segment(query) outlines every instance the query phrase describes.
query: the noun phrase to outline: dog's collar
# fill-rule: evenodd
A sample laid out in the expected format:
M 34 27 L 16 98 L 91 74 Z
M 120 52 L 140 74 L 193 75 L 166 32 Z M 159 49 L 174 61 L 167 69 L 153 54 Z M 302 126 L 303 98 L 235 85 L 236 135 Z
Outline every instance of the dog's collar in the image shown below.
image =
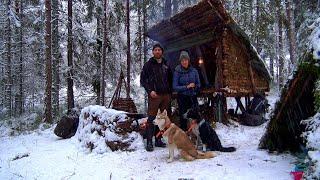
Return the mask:
M 192 130 L 196 125 L 196 122 L 195 124 L 191 124 L 191 125 L 187 132 L 191 132 Z M 198 125 L 200 127 L 204 122 L 205 124 L 205 119 L 202 119 Z
M 202 119 L 199 124 L 199 128 L 204 122 L 205 124 L 205 119 Z
M 159 131 L 156 135 L 157 138 L 159 138 L 159 136 L 163 135 L 166 130 L 169 129 L 172 123 L 171 123 L 166 126 L 165 127 L 165 128 Z

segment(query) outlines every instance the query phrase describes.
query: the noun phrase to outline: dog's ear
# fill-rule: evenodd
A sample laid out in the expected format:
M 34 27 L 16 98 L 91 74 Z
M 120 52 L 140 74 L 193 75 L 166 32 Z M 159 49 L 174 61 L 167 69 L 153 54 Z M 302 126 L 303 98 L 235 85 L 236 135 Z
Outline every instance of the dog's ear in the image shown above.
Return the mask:
M 159 108 L 157 114 L 160 114 L 161 112 Z
M 167 116 L 167 111 L 165 109 L 163 112 L 164 116 Z

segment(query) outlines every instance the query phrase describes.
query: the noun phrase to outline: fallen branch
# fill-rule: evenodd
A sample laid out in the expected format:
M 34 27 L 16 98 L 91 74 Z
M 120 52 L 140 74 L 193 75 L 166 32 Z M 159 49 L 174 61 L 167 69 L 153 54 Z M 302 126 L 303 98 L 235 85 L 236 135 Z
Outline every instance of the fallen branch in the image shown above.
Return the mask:
M 11 160 L 13 161 L 24 158 L 24 157 L 28 157 L 29 155 L 29 153 L 26 153 L 21 155 L 17 155 Z

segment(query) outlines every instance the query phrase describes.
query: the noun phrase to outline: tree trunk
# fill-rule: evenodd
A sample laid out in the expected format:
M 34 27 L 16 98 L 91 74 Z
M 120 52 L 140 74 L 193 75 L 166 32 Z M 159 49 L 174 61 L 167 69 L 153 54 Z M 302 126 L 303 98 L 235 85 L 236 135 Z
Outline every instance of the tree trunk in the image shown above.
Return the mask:
M 165 0 L 164 11 L 164 15 L 163 19 L 169 19 L 171 17 L 172 11 L 172 4 L 171 0 Z
M 24 71 L 23 64 L 24 60 L 23 59 L 23 26 L 24 28 L 23 19 L 23 1 L 21 1 L 20 4 L 20 14 L 19 14 L 21 26 L 20 31 L 20 46 L 19 69 L 19 114 L 21 115 L 24 111 L 24 87 L 23 89 L 24 80 L 23 73 L 24 75 L 23 69 Z
M 45 0 L 45 7 L 46 19 L 45 23 L 46 25 L 46 29 L 45 42 L 46 46 L 45 50 L 46 54 L 46 79 L 45 98 L 45 122 L 50 123 L 52 123 L 52 115 L 51 98 L 52 80 L 52 72 L 51 65 L 52 61 L 51 54 L 51 0 Z
M 256 47 L 258 54 L 260 54 L 262 49 L 261 46 L 260 33 L 262 32 L 259 32 L 263 30 L 261 29 L 260 14 L 260 9 L 261 3 L 260 5 L 260 0 L 257 0 L 256 5 L 256 25 L 255 29 L 256 33 L 255 32 L 256 38 Z
M 293 66 L 297 65 L 296 64 L 296 44 L 295 31 L 294 22 L 293 9 L 292 4 L 290 0 L 285 0 L 286 7 L 287 23 L 287 33 L 289 44 L 289 46 L 290 60 Z
M 17 50 L 17 56 L 19 59 L 18 66 L 16 74 L 17 74 L 17 79 L 16 81 L 18 86 L 18 90 L 16 94 L 15 111 L 19 115 L 21 115 L 23 112 L 23 103 L 24 105 L 23 96 L 23 55 L 22 57 L 23 51 L 23 26 L 23 6 L 22 1 L 20 1 L 16 0 L 15 3 L 16 14 L 18 15 L 20 22 L 20 27 L 16 27 L 16 34 L 18 35 L 17 42 L 18 43 Z
M 101 51 L 103 44 L 102 45 L 101 34 L 101 14 L 102 10 L 100 5 L 96 7 L 97 15 L 97 40 L 96 57 L 96 63 L 97 61 L 96 67 L 98 67 L 97 69 L 96 76 L 93 81 L 94 81 L 94 85 L 96 89 L 96 93 L 97 97 L 96 102 L 97 105 L 100 105 L 101 97 L 100 98 L 101 92 L 101 83 L 100 85 L 101 77 Z
M 138 60 L 140 63 L 140 69 L 142 69 L 144 63 L 142 59 L 142 17 L 141 19 L 142 15 L 141 11 L 142 9 L 142 0 L 139 0 L 137 1 L 138 5 L 137 11 L 138 15 Z
M 172 9 L 172 14 L 175 15 L 178 11 L 178 0 L 172 0 L 173 10 Z
M 101 90 L 100 89 L 101 95 L 100 94 L 101 99 L 101 105 L 104 106 L 105 104 L 105 79 L 106 61 L 106 57 L 107 39 L 107 4 L 107 0 L 104 0 L 103 11 L 104 16 L 103 21 L 103 41 L 102 54 L 101 71 L 101 80 L 100 84 Z
M 281 0 L 276 0 L 276 4 L 278 20 L 278 35 L 279 53 L 278 57 L 279 67 L 279 88 L 280 90 L 283 86 L 284 84 L 284 77 L 283 73 L 284 69 L 284 60 L 283 43 L 283 27 L 282 22 L 283 24 L 282 13 Z
M 130 9 L 129 0 L 127 0 L 126 4 L 126 8 L 127 12 L 126 13 L 126 18 L 127 34 L 127 98 L 131 97 L 130 96 L 130 66 L 131 60 L 130 43 Z
M 74 103 L 73 84 L 73 45 L 72 24 L 73 20 L 72 22 L 72 0 L 68 0 L 68 43 L 67 48 L 68 50 L 67 54 L 68 64 L 67 83 L 67 104 L 68 112 L 70 112 L 74 107 Z
M 52 100 L 53 112 L 53 118 L 57 118 L 59 115 L 59 97 L 60 81 L 59 68 L 61 53 L 60 55 L 59 44 L 59 37 L 60 39 L 59 32 L 59 1 L 57 0 L 52 0 L 52 14 L 53 18 L 52 23 L 52 54 L 53 60 L 52 64 L 53 78 Z
M 6 20 L 5 39 L 6 37 L 5 44 L 5 48 L 6 48 L 5 52 L 5 56 L 4 56 L 6 61 L 5 72 L 5 106 L 7 110 L 6 116 L 12 117 L 12 72 L 11 47 L 11 27 L 10 14 L 10 10 L 11 0 L 7 0 L 6 5 L 7 18 Z
M 143 2 L 142 10 L 143 20 L 143 49 L 144 63 L 147 62 L 147 40 L 146 35 L 148 27 L 147 20 L 147 0 L 142 0 Z M 147 112 L 147 100 L 148 96 L 147 92 L 145 92 L 145 96 L 144 101 L 145 112 Z

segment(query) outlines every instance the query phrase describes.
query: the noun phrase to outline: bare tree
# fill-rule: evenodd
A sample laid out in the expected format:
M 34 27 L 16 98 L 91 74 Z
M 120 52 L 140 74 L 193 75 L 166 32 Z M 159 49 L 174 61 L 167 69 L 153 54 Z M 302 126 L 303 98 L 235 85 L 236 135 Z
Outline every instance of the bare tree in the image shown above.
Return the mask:
M 67 47 L 68 51 L 67 54 L 68 64 L 67 83 L 67 104 L 68 112 L 70 112 L 73 107 L 74 109 L 74 103 L 73 84 L 73 47 L 72 42 L 73 44 L 72 26 L 72 0 L 68 0 L 68 43 Z
M 45 12 L 46 16 L 45 25 L 46 32 L 45 39 L 46 49 L 45 47 L 46 67 L 46 79 L 45 98 L 45 122 L 50 123 L 52 123 L 52 102 L 51 98 L 52 94 L 52 69 L 51 65 L 52 61 L 51 52 L 51 0 L 45 0 Z

